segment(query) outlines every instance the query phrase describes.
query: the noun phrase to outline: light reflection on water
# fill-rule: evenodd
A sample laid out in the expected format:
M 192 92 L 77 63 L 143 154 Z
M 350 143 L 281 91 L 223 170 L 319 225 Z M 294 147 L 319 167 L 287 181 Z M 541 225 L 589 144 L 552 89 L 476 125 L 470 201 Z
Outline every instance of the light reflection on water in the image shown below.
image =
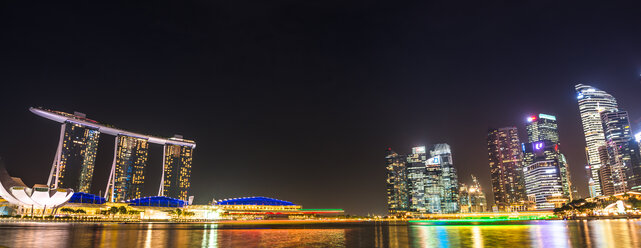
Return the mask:
M 535 221 L 521 225 L 448 225 L 444 226 L 424 225 L 390 225 L 379 223 L 327 224 L 311 225 L 242 225 L 210 224 L 165 224 L 161 223 L 129 224 L 75 224 L 53 223 L 0 223 L 0 246 L 17 247 L 254 247 L 514 247 L 641 247 L 641 220 L 599 220 L 597 221 Z

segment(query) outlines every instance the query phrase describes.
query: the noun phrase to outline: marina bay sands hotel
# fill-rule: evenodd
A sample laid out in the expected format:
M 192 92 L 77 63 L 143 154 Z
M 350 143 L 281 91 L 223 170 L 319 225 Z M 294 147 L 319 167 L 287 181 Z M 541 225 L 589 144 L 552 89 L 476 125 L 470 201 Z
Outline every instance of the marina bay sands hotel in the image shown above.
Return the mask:
M 73 114 L 39 108 L 30 108 L 30 111 L 39 116 L 61 123 L 60 136 L 55 156 L 47 184 L 52 188 L 71 188 L 76 192 L 82 192 L 89 193 L 93 177 L 99 137 L 101 133 L 115 136 L 114 156 L 110 174 L 104 196 L 107 200 L 118 202 L 142 197 L 141 192 L 145 179 L 145 169 L 147 165 L 149 145 L 154 144 L 163 145 L 163 170 L 158 195 L 181 199 L 187 201 L 190 184 L 190 179 L 193 151 L 196 145 L 194 141 L 184 139 L 177 135 L 171 138 L 162 138 L 126 131 L 102 124 L 87 118 L 85 114 L 76 112 Z

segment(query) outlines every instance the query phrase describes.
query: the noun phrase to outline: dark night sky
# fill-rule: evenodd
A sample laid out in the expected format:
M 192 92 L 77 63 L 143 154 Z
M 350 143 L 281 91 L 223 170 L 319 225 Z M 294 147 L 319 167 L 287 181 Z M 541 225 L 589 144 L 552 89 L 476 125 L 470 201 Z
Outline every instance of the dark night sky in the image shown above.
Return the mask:
M 558 115 L 562 145 L 571 165 L 573 180 L 583 195 L 587 194 L 583 137 L 573 85 L 577 83 L 591 84 L 616 96 L 622 109 L 630 111 L 636 130 L 641 130 L 641 81 L 641 15 L 635 3 L 533 1 L 529 3 L 475 1 L 469 4 L 457 1 L 406 3 L 391 1 L 386 3 L 333 1 L 179 1 L 172 3 L 95 3 L 91 1 L 73 4 L 8 1 L 0 2 L 0 66 L 2 130 L 0 153 L 6 160 L 11 174 L 30 184 L 46 182 L 58 139 L 59 125 L 29 113 L 30 105 L 71 112 L 79 111 L 96 120 L 133 131 L 163 136 L 178 134 L 197 141 L 192 174 L 192 192 L 198 203 L 223 198 L 262 195 L 296 202 L 308 208 L 343 208 L 354 214 L 386 212 L 384 154 L 387 146 L 406 154 L 412 146 L 445 142 L 451 145 L 461 181 L 470 182 L 470 172 L 478 176 L 489 195 L 489 173 L 485 141 L 487 128 L 515 125 L 522 129 L 528 113 L 543 112 Z M 93 194 L 104 189 L 113 153 L 113 137 L 103 135 L 97 160 Z M 159 181 L 162 149 L 152 148 L 146 194 L 156 193 Z

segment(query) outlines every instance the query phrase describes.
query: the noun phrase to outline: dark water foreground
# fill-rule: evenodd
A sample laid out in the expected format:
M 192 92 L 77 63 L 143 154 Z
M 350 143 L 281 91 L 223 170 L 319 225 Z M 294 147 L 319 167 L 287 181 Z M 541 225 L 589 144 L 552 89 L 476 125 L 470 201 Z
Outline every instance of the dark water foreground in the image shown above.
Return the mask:
M 641 220 L 583 220 L 581 221 L 534 221 L 511 225 L 443 225 L 439 226 L 419 225 L 395 225 L 384 223 L 349 223 L 257 225 L 201 224 L 179 224 L 157 223 L 131 224 L 82 224 L 60 223 L 0 223 L 0 246 L 15 247 L 202 247 L 513 247 L 641 247 Z

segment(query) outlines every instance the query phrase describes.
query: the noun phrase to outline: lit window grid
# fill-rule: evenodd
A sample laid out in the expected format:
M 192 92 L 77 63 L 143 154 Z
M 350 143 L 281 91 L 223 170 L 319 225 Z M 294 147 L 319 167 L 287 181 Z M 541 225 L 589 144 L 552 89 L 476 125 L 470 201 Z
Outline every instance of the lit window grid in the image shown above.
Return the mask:
M 523 159 L 523 155 L 518 136 L 518 129 L 515 127 L 507 127 L 491 130 L 488 134 L 488 153 L 491 176 L 492 187 L 496 204 L 500 206 L 508 205 L 525 200 L 522 170 L 521 164 Z
M 183 200 L 187 200 L 190 186 L 190 176 L 191 172 L 193 148 L 185 146 L 173 145 L 165 145 L 165 173 L 163 193 L 166 196 L 177 198 Z
M 562 195 L 562 185 L 558 166 L 556 161 L 540 161 L 525 167 L 524 171 L 526 188 L 526 192 L 528 196 L 534 196 L 537 209 L 544 210 L 554 209 L 554 203 L 548 202 L 547 198 L 554 196 Z
M 71 122 L 66 122 L 59 163 L 59 168 L 58 177 L 59 179 L 58 188 L 72 188 L 78 192 L 90 192 L 91 185 L 100 132 L 96 130 Z M 73 180 L 70 175 L 78 173 L 78 178 L 75 184 L 67 180 Z M 68 164 L 72 161 L 79 164 Z
M 581 97 L 578 100 L 579 109 L 583 127 L 586 143 L 586 150 L 588 162 L 590 169 L 591 178 L 594 182 L 593 186 L 591 190 L 592 197 L 598 196 L 602 194 L 598 172 L 601 164 L 598 148 L 605 145 L 605 138 L 600 116 L 600 112 L 616 110 L 618 108 L 616 99 L 604 91 L 585 85 L 577 85 L 576 88 Z
M 142 188 L 144 184 L 144 174 L 148 159 L 148 142 L 144 139 L 128 136 L 120 135 L 118 141 L 116 161 L 115 181 L 115 201 L 119 202 L 132 199 L 140 198 L 142 193 Z

